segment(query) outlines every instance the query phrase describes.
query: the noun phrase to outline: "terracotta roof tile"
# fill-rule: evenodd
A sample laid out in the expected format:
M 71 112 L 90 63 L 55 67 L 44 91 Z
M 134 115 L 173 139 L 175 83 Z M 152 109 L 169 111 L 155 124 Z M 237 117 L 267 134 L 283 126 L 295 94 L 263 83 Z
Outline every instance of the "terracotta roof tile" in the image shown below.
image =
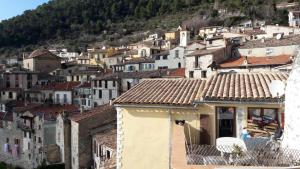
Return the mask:
M 203 49 L 197 50 L 185 56 L 188 56 L 186 57 L 191 56 L 201 56 L 211 54 L 213 54 L 221 50 L 224 50 L 224 48 L 219 48 L 217 49 Z
M 97 115 L 103 115 L 102 117 L 105 122 L 105 120 L 112 121 L 116 119 L 116 111 L 114 107 L 109 105 L 110 104 L 106 104 L 106 105 L 99 106 L 89 111 L 81 113 L 75 115 L 70 118 L 72 121 L 79 122 L 85 119 L 93 118 Z
M 114 101 L 115 104 L 155 104 L 178 105 L 191 105 L 195 99 L 199 98 L 201 93 L 204 87 L 205 81 L 198 79 L 154 79 L 156 80 L 150 79 L 152 80 L 145 80 L 128 91 L 126 92 Z
M 179 68 L 175 69 L 169 69 L 167 75 L 167 77 L 185 77 L 185 68 Z
M 71 82 L 55 83 L 51 83 L 47 85 L 44 86 L 40 85 L 34 87 L 30 90 L 49 90 L 64 91 L 68 91 L 72 90 L 76 87 L 80 87 L 78 86 L 82 83 L 78 82 L 70 81 Z
M 273 73 L 237 73 L 236 74 L 232 73 L 220 73 L 212 77 L 208 80 L 202 96 L 204 101 L 252 101 L 275 101 L 278 99 L 274 97 L 273 98 L 270 92 L 268 86 L 272 80 L 280 80 L 284 82 L 288 79 L 288 73 Z
M 300 42 L 300 35 L 287 35 L 289 36 L 284 36 L 283 38 L 279 40 L 275 38 L 269 38 L 265 39 L 265 42 L 261 42 L 261 40 L 254 40 L 246 42 L 238 48 L 243 49 L 259 48 L 272 47 L 283 46 L 298 45 Z
M 273 65 L 275 66 L 288 64 L 292 63 L 291 55 L 278 55 L 280 56 L 264 57 L 247 57 L 247 61 L 248 65 L 244 64 L 246 57 L 243 56 L 239 58 L 236 58 L 228 60 L 220 64 L 220 68 L 232 68 L 245 67 L 266 66 Z
M 48 50 L 44 49 L 38 49 L 34 51 L 26 58 L 33 58 L 40 57 L 45 55 L 49 55 L 54 56 L 58 58 L 60 58 L 58 56 L 52 53 Z

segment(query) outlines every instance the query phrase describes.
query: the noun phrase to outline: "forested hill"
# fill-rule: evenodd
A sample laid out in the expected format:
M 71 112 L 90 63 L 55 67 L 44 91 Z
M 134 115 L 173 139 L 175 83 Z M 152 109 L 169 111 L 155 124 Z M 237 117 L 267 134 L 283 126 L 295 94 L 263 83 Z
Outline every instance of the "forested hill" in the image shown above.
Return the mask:
M 52 40 L 58 42 L 72 40 L 97 35 L 97 36 L 117 33 L 121 36 L 131 33 L 135 31 L 146 30 L 146 25 L 156 25 L 150 19 L 160 17 L 164 19 L 171 14 L 173 15 L 182 11 L 174 18 L 180 18 L 182 13 L 186 14 L 194 12 L 207 18 L 211 18 L 218 17 L 218 13 L 216 9 L 221 8 L 234 11 L 240 11 L 250 18 L 257 18 L 268 19 L 274 21 L 274 3 L 281 0 L 50 0 L 48 3 L 40 6 L 36 10 L 25 11 L 22 15 L 0 22 L 0 52 L 7 49 L 23 48 L 29 45 L 44 44 Z M 96 40 L 101 40 L 106 39 L 102 37 Z M 76 41 L 77 45 L 82 41 Z
M 197 1 L 186 3 L 179 0 L 53 0 L 48 3 L 40 6 L 35 10 L 29 11 L 25 11 L 23 15 L 4 21 L 0 25 L 0 47 L 7 46 L 18 46 L 37 43 L 44 40 L 60 38 L 62 39 L 75 37 L 84 33 L 91 34 L 97 34 L 104 30 L 110 23 L 117 22 L 121 22 L 126 18 L 136 19 L 141 18 L 148 18 L 170 12 L 179 10 L 188 5 L 193 5 L 200 2 Z

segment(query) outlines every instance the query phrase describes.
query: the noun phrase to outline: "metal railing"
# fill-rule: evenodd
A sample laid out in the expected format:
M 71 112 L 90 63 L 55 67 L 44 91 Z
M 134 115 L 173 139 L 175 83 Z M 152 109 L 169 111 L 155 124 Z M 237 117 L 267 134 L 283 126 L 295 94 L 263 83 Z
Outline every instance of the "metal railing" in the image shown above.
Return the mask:
M 204 145 L 187 145 L 187 160 L 189 165 L 222 165 L 251 166 L 279 167 L 300 166 L 300 151 L 281 147 L 280 141 L 274 141 L 249 139 L 246 143 L 246 150 L 244 150 L 238 146 L 226 146 Z

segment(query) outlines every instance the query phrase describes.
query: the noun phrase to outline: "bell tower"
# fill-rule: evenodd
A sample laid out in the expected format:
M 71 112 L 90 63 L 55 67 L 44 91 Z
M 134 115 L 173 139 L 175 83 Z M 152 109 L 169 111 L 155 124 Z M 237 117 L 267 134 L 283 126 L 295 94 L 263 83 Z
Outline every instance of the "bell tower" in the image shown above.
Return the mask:
M 187 30 L 187 28 L 183 28 L 180 32 L 180 46 L 184 47 L 188 46 L 188 45 L 190 41 L 190 32 L 191 31 Z

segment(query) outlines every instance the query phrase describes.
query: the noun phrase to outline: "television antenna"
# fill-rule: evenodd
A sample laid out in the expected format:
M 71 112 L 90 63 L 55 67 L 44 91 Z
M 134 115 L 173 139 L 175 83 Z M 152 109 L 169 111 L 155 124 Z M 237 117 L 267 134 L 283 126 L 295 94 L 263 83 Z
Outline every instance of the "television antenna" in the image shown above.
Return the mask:
M 280 97 L 284 95 L 285 89 L 285 85 L 282 81 L 278 80 L 273 80 L 268 86 L 272 96 L 275 97 Z

